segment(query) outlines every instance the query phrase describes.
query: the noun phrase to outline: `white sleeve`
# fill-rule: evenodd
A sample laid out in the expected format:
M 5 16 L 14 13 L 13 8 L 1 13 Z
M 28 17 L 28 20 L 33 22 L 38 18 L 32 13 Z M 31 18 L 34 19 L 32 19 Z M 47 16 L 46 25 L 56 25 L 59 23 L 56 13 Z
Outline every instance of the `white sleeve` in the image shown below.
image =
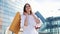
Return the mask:
M 24 26 L 25 16 L 23 14 L 21 17 L 21 28 L 25 27 Z

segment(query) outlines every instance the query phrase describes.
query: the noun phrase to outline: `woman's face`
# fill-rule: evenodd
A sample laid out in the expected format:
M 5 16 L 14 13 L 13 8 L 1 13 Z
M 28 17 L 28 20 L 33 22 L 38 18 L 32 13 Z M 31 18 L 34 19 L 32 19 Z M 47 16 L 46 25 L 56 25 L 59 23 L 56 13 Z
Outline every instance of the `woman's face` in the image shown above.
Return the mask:
M 29 15 L 31 10 L 31 9 L 30 5 L 27 4 L 25 10 L 26 10 Z

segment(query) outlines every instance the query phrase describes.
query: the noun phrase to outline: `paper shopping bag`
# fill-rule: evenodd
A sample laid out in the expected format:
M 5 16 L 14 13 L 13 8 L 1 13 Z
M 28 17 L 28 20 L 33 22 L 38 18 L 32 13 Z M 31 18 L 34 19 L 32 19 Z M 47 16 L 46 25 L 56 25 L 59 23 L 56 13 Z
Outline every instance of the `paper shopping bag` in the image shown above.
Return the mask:
M 9 30 L 10 30 L 16 34 L 18 34 L 18 33 L 20 29 L 20 25 L 21 21 L 20 23 L 21 19 L 21 16 L 19 12 L 17 12 L 13 20 L 11 25 L 10 26 Z

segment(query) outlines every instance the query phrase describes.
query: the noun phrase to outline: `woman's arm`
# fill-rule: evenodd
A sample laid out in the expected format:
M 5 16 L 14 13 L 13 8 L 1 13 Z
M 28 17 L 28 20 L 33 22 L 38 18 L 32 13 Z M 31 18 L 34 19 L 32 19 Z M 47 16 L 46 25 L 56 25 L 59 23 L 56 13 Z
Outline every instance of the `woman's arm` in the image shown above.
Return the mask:
M 26 17 L 24 22 L 24 26 L 28 26 L 28 16 L 29 15 L 25 14 Z
M 33 16 L 37 24 L 41 23 L 40 22 L 40 21 L 34 14 Z

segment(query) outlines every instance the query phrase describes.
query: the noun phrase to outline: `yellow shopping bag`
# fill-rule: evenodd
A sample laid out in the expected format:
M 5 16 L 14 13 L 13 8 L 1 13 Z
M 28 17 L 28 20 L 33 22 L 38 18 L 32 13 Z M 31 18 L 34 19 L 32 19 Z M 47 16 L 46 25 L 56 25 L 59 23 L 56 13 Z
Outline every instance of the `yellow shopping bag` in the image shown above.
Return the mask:
M 19 12 L 17 12 L 15 17 L 14 18 L 14 19 L 9 29 L 11 31 L 15 33 L 15 34 L 19 34 L 18 33 L 20 29 L 20 25 L 21 21 L 20 23 L 21 19 L 21 16 Z

